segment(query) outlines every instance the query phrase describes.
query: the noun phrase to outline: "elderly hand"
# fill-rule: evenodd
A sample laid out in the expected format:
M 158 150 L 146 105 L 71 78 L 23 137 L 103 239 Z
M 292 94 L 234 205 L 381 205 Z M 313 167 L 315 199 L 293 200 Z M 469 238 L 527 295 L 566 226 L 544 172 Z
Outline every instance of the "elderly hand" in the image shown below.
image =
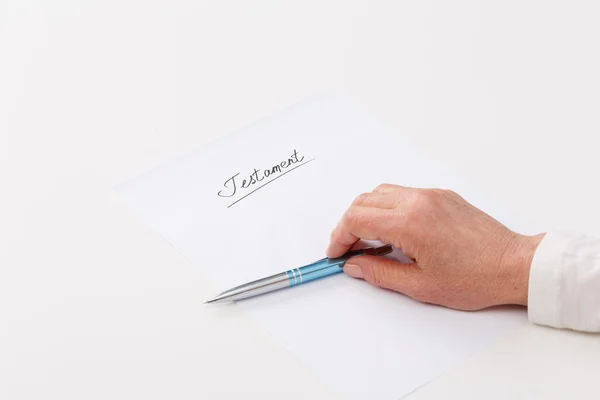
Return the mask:
M 405 264 L 381 257 L 371 256 L 354 257 L 345 264 L 344 271 L 347 275 L 365 280 L 374 285 L 402 293 L 422 302 L 463 310 L 475 310 L 503 304 L 527 305 L 529 271 L 533 255 L 543 235 L 526 236 L 515 233 L 488 215 L 471 205 L 454 192 L 434 189 L 418 189 L 392 185 L 381 185 L 372 192 L 360 195 L 346 212 L 333 232 L 327 253 L 328 257 L 339 257 L 348 250 L 359 240 L 378 240 L 401 249 L 404 254 L 412 259 L 413 263 Z

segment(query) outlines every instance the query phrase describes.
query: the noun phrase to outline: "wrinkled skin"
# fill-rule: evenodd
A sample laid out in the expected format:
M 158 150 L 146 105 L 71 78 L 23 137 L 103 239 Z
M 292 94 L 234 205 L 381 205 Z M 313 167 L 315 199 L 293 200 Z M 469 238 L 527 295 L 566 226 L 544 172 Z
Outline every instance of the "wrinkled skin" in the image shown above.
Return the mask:
M 435 189 L 419 189 L 386 184 L 378 186 L 373 192 L 360 195 L 347 210 L 332 233 L 327 253 L 328 257 L 339 257 L 360 240 L 378 240 L 401 249 L 403 253 L 415 262 L 407 264 L 397 262 L 384 257 L 362 256 L 352 258 L 345 264 L 344 271 L 347 275 L 364 280 L 376 286 L 399 292 L 419 301 L 461 310 L 475 310 L 506 304 L 527 305 L 527 299 L 530 265 L 535 251 L 544 234 L 527 236 L 515 233 L 482 211 L 465 201 L 461 196 L 451 191 Z

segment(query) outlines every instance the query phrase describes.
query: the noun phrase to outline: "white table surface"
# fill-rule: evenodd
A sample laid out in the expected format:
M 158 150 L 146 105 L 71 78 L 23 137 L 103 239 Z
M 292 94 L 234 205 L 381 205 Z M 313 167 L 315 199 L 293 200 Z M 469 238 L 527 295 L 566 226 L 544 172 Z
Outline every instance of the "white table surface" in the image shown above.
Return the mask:
M 600 235 L 598 135 L 600 131 L 600 4 L 596 1 L 278 1 L 106 0 L 93 2 L 4 0 L 0 8 L 0 399 L 144 399 L 335 398 L 317 376 L 269 338 L 267 332 L 233 308 L 225 313 L 200 304 L 215 292 L 200 270 L 134 217 L 111 191 L 112 186 L 276 111 L 330 88 L 348 95 L 391 127 L 459 171 L 482 189 L 493 193 L 517 217 L 526 218 L 541 230 L 564 229 Z M 600 359 L 600 336 L 527 325 L 408 396 L 412 399 L 596 398 Z

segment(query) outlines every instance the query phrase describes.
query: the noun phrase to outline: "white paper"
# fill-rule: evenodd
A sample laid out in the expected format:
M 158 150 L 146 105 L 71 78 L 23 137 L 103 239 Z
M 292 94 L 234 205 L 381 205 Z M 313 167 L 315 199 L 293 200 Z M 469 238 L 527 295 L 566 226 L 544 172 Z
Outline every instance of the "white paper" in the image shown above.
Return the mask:
M 230 135 L 206 148 L 195 151 L 118 187 L 119 193 L 140 216 L 210 278 L 220 290 L 309 263 L 324 256 L 330 233 L 349 204 L 360 193 L 373 190 L 379 183 L 394 183 L 408 186 L 452 188 L 476 205 L 512 227 L 500 207 L 485 199 L 441 166 L 409 146 L 399 133 L 388 130 L 350 103 L 334 95 L 326 95 L 294 107 Z M 504 308 L 475 312 L 460 312 L 416 302 L 402 295 L 372 287 L 369 283 L 338 275 L 241 302 L 235 305 L 257 319 L 275 339 L 281 342 L 345 399 L 399 399 L 526 321 L 526 315 L 523 309 Z M 291 157 L 298 162 L 244 189 L 241 185 L 257 168 L 261 174 Z M 232 198 L 221 197 L 232 193 L 232 182 L 224 183 L 235 175 L 237 193 Z M 273 178 L 274 180 L 231 206 L 234 202 Z M 290 385 L 302 385 L 291 378 Z

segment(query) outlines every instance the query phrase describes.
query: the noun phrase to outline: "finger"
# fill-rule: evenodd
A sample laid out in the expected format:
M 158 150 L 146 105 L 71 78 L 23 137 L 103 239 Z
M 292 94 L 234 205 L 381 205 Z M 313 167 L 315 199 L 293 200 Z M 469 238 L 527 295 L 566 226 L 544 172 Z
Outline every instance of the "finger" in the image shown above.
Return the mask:
M 360 239 L 367 240 L 378 240 L 388 243 L 387 238 L 394 222 L 391 217 L 391 211 L 377 208 L 373 208 L 358 206 L 352 206 L 346 212 L 332 233 L 327 252 L 327 257 L 339 257 L 349 250 L 351 246 Z
M 363 279 L 375 286 L 399 292 L 414 298 L 422 298 L 422 289 L 424 285 L 425 276 L 416 263 L 406 264 L 402 263 L 379 256 L 359 256 L 349 259 L 344 266 L 344 272 L 348 275 L 359 279 Z
M 357 206 L 369 207 L 387 209 L 393 209 L 401 200 L 398 195 L 391 192 L 387 193 L 378 193 L 375 192 L 371 193 L 365 193 L 360 195 L 353 201 L 352 205 Z

